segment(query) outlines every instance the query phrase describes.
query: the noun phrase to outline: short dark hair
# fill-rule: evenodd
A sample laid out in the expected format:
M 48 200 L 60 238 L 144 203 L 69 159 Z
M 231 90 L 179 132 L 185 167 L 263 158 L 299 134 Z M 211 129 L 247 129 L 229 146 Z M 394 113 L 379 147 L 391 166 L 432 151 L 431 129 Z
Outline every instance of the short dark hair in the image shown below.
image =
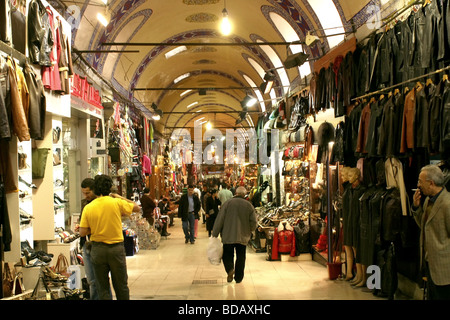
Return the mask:
M 113 186 L 113 182 L 111 178 L 107 175 L 97 175 L 94 180 L 95 184 L 94 191 L 97 196 L 106 196 L 110 194 L 111 192 L 111 187 Z
M 149 193 L 150 191 L 150 189 L 146 187 L 147 188 L 144 188 L 143 192 L 145 193 Z
M 195 187 L 192 185 L 188 185 L 188 189 L 193 189 Z
M 89 188 L 90 190 L 94 190 L 95 184 L 95 183 L 94 179 L 90 178 L 86 178 L 82 181 L 81 186 L 81 188 Z

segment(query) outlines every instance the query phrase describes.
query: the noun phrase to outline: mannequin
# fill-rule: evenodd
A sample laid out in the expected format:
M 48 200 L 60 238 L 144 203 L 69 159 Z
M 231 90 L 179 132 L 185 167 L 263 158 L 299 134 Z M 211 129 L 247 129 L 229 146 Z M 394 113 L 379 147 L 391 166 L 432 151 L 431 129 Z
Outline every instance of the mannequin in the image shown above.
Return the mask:
M 359 218 L 360 214 L 359 209 L 359 205 L 355 207 L 356 206 L 351 205 L 352 209 L 351 217 L 352 221 L 353 235 L 352 248 L 354 261 L 356 262 L 356 275 L 353 280 L 350 280 L 350 284 L 359 287 L 364 286 L 366 281 L 366 276 L 365 271 L 362 264 L 358 262 L 357 255 L 357 250 L 359 242 Z M 362 194 L 364 190 L 360 185 L 361 171 L 357 168 L 351 168 L 348 173 L 349 183 L 351 184 L 351 188 L 353 192 L 352 197 L 352 203 L 359 203 L 359 199 Z
M 345 280 L 348 281 L 352 279 L 353 277 L 352 272 L 354 260 L 354 254 L 351 246 L 350 245 L 346 245 L 344 241 L 344 248 L 346 255 L 346 276 Z M 346 199 L 348 199 L 349 194 L 348 189 L 351 185 L 349 182 L 349 173 L 350 167 L 343 167 L 341 171 L 341 179 L 344 190 L 343 193 L 343 201 L 344 203 Z M 349 210 L 348 205 L 344 204 L 343 205 L 343 210 L 347 211 Z M 347 222 L 345 218 L 343 222 L 344 226 L 348 223 Z

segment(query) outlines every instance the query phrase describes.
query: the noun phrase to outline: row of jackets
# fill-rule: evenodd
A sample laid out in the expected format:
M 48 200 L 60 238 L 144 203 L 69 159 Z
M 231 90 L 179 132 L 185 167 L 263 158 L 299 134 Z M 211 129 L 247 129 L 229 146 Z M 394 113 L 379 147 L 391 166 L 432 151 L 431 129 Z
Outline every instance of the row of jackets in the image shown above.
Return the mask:
M 42 80 L 45 88 L 63 94 L 70 94 L 70 79 L 74 74 L 72 63 L 70 42 L 67 33 L 64 29 L 61 19 L 54 14 L 53 10 L 49 7 L 45 7 L 40 0 L 32 0 L 29 6 L 28 15 L 28 44 L 30 59 L 34 64 L 39 64 L 42 68 Z
M 431 82 L 425 85 L 420 83 L 410 90 L 403 92 L 398 91 L 392 94 L 381 96 L 378 100 L 373 98 L 368 102 L 357 103 L 346 118 L 343 130 L 336 133 L 336 140 L 344 140 L 337 145 L 344 147 L 342 155 L 345 164 L 347 159 L 350 165 L 354 164 L 355 157 L 396 157 L 422 149 L 431 154 L 443 153 L 450 145 L 450 82 L 446 79 L 441 81 L 436 85 Z
M 0 174 L 3 180 L 6 193 L 18 191 L 12 173 L 9 151 L 9 141 L 13 135 L 16 135 L 19 141 L 28 141 L 31 139 L 40 140 L 44 139 L 46 106 L 46 99 L 42 83 L 37 77 L 31 65 L 25 64 L 23 68 L 17 65 L 16 61 L 8 56 L 6 57 L 0 56 L 0 160 Z
M 390 29 L 382 33 L 373 34 L 365 45 L 358 44 L 356 50 L 345 55 L 337 57 L 328 68 L 322 68 L 318 73 L 314 73 L 311 81 L 310 102 L 309 110 L 311 114 L 319 111 L 334 108 L 336 117 L 346 115 L 346 108 L 352 105 L 352 99 L 362 95 L 382 89 L 437 70 L 447 65 L 450 60 L 450 0 L 432 1 L 432 2 L 424 7 L 420 6 L 417 11 L 413 11 L 404 21 L 399 21 Z M 434 82 L 438 82 L 438 78 L 433 78 Z
M 20 10 L 17 10 L 11 5 L 10 0 L 4 0 L 0 2 L 0 39 L 4 42 L 23 54 L 26 52 L 25 48 L 27 43 L 30 61 L 34 64 L 41 66 L 41 77 L 45 88 L 56 92 L 60 94 L 70 94 L 70 78 L 73 77 L 73 71 L 70 42 L 67 31 L 65 31 L 61 20 L 49 6 L 45 7 L 40 0 L 32 0 L 29 5 L 26 17 Z M 28 42 L 25 41 L 25 35 L 28 30 Z

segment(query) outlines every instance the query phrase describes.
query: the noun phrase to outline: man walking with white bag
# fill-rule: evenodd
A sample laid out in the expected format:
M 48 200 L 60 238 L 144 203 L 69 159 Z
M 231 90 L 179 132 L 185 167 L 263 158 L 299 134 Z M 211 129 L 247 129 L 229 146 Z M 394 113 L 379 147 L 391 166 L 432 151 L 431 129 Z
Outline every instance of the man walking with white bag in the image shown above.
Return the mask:
M 244 198 L 247 192 L 244 187 L 239 187 L 236 191 L 236 196 L 226 202 L 222 205 L 213 227 L 212 237 L 217 237 L 221 235 L 223 246 L 223 255 L 222 259 L 227 275 L 227 281 L 232 282 L 234 276 L 236 283 L 240 283 L 244 277 L 244 273 L 246 257 L 246 248 L 252 233 L 256 228 L 257 224 L 255 210 L 252 204 Z M 234 254 L 236 251 L 236 261 L 234 261 Z

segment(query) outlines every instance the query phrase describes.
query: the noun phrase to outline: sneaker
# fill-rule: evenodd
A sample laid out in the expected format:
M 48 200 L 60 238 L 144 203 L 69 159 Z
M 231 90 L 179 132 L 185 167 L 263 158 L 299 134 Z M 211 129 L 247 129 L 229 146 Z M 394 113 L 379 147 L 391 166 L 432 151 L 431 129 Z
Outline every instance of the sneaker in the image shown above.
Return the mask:
M 234 269 L 233 269 L 229 271 L 228 274 L 227 278 L 227 282 L 232 282 L 233 280 L 234 273 Z

